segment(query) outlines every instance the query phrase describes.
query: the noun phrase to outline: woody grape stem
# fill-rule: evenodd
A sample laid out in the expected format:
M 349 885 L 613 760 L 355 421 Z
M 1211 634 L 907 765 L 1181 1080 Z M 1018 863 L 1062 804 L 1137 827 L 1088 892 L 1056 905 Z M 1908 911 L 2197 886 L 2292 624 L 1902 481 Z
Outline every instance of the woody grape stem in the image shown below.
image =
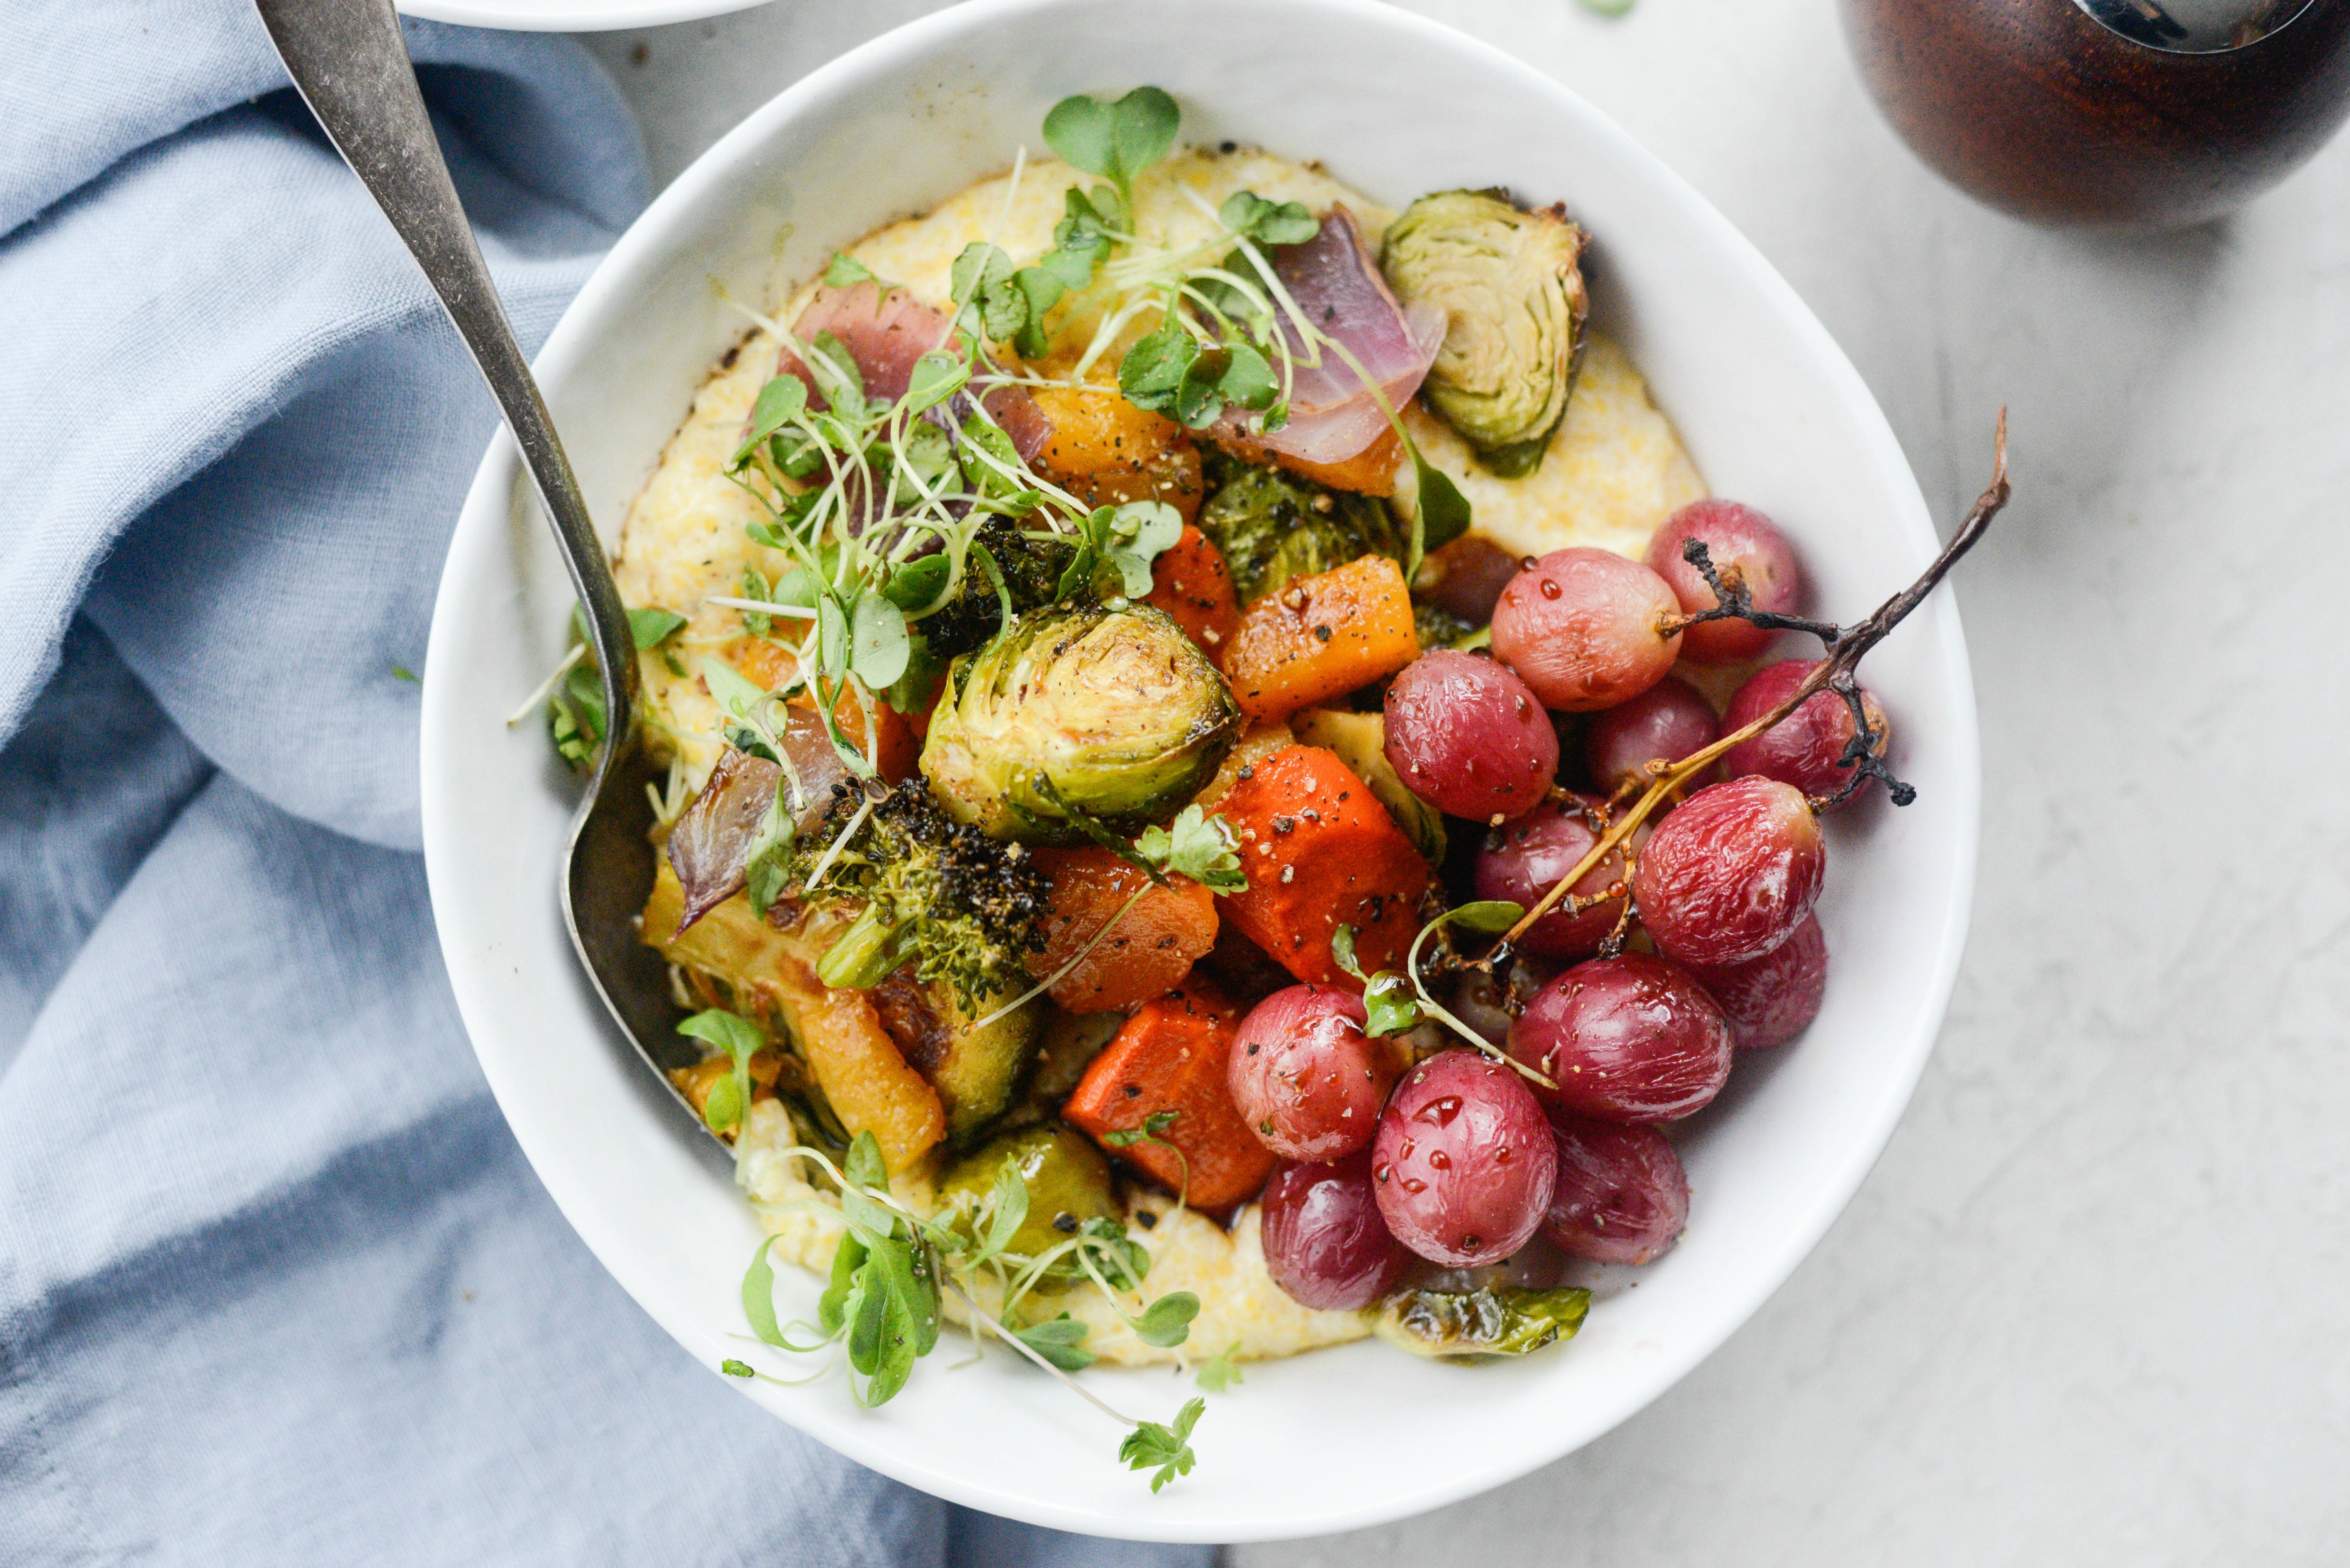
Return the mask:
M 1618 847 L 1668 798 L 1732 748 L 1769 730 L 1821 691 L 1833 691 L 1853 711 L 1856 732 L 1842 758 L 1855 768 L 1855 778 L 1836 795 L 1813 803 L 1815 810 L 1843 799 L 1871 777 L 1883 778 L 1896 805 L 1908 805 L 1916 797 L 1914 789 L 1894 777 L 1874 753 L 1881 735 L 1868 722 L 1853 671 L 1860 659 L 1935 590 L 1957 562 L 1973 547 L 2011 497 L 2006 449 L 2007 411 L 2002 408 L 1996 427 L 1993 476 L 1948 544 L 1917 580 L 1849 628 L 1755 610 L 1742 581 L 1723 579 L 1711 566 L 1701 541 L 1690 540 L 1684 552 L 1717 595 L 1717 607 L 1681 624 L 1734 617 L 1767 629 L 1802 629 L 1820 638 L 1827 655 L 1789 696 L 1765 714 L 1660 773 L 1635 804 L 1606 829 L 1585 857 L 1505 933 L 1499 950 L 1507 950 L 1536 922 L 1568 896 L 1568 891 Z

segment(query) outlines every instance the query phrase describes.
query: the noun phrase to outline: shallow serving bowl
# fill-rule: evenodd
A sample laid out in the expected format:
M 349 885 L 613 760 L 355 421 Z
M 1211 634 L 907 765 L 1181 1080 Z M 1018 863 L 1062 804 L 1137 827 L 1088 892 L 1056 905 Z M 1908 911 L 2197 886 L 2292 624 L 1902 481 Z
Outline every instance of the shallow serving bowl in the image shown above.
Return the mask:
M 813 74 L 765 106 L 691 167 L 625 235 L 558 326 L 537 367 L 608 539 L 712 363 L 743 329 L 720 294 L 767 305 L 775 277 L 809 275 L 833 248 L 1003 167 L 1060 96 L 1159 83 L 1180 99 L 1192 140 L 1238 140 L 1327 163 L 1337 177 L 1397 205 L 1431 189 L 1504 183 L 1526 199 L 1564 199 L 1593 233 L 1596 317 L 1632 351 L 1712 488 L 1766 508 L 1803 545 L 1823 614 L 1853 619 L 1917 573 L 1936 545 L 1922 497 L 1886 422 L 1844 354 L 1764 260 L 1689 187 L 1573 93 L 1480 43 L 1363 0 L 976 0 L 891 33 Z M 1903 1110 L 1940 1022 L 1965 932 L 1977 846 L 1978 754 L 1970 681 L 1957 616 L 1943 594 L 1872 655 L 1865 672 L 1897 722 L 1897 761 L 1921 797 L 1904 812 L 1876 803 L 1835 824 L 1824 918 L 1835 960 L 1824 1013 L 1797 1045 L 1742 1060 L 1730 1090 L 1681 1139 L 1695 1198 L 1687 1237 L 1631 1291 L 1605 1287 L 1581 1338 L 1521 1363 L 1466 1369 L 1419 1362 L 1373 1342 L 1249 1368 L 1243 1386 L 1210 1401 L 1194 1474 L 1155 1497 L 1112 1458 L 1121 1433 L 1092 1408 L 1001 1354 L 960 1370 L 961 1341 L 944 1345 L 888 1407 L 860 1412 L 837 1376 L 795 1388 L 737 1386 L 776 1415 L 864 1464 L 952 1501 L 1075 1532 L 1174 1540 L 1254 1540 L 1367 1526 L 1476 1493 L 1571 1451 L 1638 1411 L 1724 1341 L 1794 1268 L 1852 1196 Z M 567 942 L 556 899 L 559 851 L 576 792 L 536 723 L 507 731 L 503 717 L 562 654 L 569 593 L 504 437 L 485 456 L 455 535 L 435 614 L 423 698 L 424 832 L 432 897 L 450 976 L 485 1074 L 526 1154 L 571 1223 L 632 1296 L 705 1366 L 746 1353 L 738 1285 L 757 1233 L 721 1152 L 685 1119 L 607 1022 Z M 1164 1420 L 1191 1388 L 1165 1373 L 1090 1373 L 1113 1404 Z M 806 1311 L 816 1283 L 786 1270 Z

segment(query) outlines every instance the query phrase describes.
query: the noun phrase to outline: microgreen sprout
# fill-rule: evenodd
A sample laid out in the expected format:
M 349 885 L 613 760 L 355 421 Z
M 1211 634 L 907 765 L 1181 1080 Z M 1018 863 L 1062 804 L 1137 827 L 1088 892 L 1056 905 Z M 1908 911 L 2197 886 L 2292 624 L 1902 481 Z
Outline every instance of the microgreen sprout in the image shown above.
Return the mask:
M 976 1334 L 992 1334 L 1129 1430 L 1118 1454 L 1135 1469 L 1159 1467 L 1153 1491 L 1193 1466 L 1188 1438 L 1201 1414 L 1196 1398 L 1179 1412 L 1171 1427 L 1125 1417 L 1070 1376 L 1097 1359 L 1085 1345 L 1087 1326 L 1065 1312 L 1015 1329 L 1008 1325 L 1029 1290 L 1048 1275 L 1093 1282 L 1138 1336 L 1160 1348 L 1182 1345 L 1200 1304 L 1191 1293 L 1168 1293 L 1130 1312 L 1123 1297 L 1139 1294 L 1150 1265 L 1148 1252 L 1110 1220 L 1090 1219 L 1076 1235 L 1032 1259 L 1011 1249 L 1029 1210 L 1029 1194 L 1014 1160 L 1005 1159 L 989 1193 L 975 1209 L 958 1204 L 937 1215 L 923 1216 L 892 1193 L 878 1141 L 868 1130 L 858 1133 L 837 1165 L 822 1150 L 795 1144 L 782 1152 L 816 1167 L 835 1186 L 844 1226 L 814 1323 L 784 1324 L 775 1312 L 770 1237 L 760 1241 L 743 1281 L 742 1300 L 746 1321 L 760 1344 L 803 1355 L 838 1346 L 845 1352 L 853 1394 L 868 1408 L 884 1403 L 902 1389 L 916 1362 L 936 1346 L 945 1292 L 952 1292 Z M 720 1369 L 736 1377 L 765 1376 L 745 1362 L 729 1360 Z M 1001 1301 L 993 1312 L 982 1303 L 986 1293 Z
M 1237 1358 L 1241 1342 L 1235 1341 L 1223 1351 L 1203 1362 L 1195 1375 L 1195 1384 L 1203 1390 L 1211 1393 L 1226 1392 L 1245 1381 Z
M 1423 1015 L 1409 980 L 1394 971 L 1384 970 L 1367 975 L 1360 969 L 1357 947 L 1357 934 L 1351 926 L 1341 924 L 1333 930 L 1330 946 L 1333 957 L 1339 969 L 1364 985 L 1363 998 L 1367 1012 L 1366 1033 L 1374 1038 L 1407 1033 L 1423 1022 Z

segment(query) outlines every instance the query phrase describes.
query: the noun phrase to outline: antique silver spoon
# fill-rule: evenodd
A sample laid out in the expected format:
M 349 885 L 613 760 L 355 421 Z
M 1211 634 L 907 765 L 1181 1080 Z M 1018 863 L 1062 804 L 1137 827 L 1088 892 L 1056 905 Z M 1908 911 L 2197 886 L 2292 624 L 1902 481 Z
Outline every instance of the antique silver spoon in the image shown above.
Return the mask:
M 636 652 L 627 616 L 579 487 L 466 219 L 434 134 L 390 0 L 255 0 L 256 8 L 297 90 L 411 252 L 468 348 L 501 410 L 539 493 L 586 618 L 600 672 L 608 737 L 572 824 L 565 858 L 561 905 L 576 950 L 616 1022 L 681 1105 L 691 1108 L 669 1080 L 666 1069 L 692 1064 L 700 1053 L 673 1032 L 679 1011 L 670 998 L 665 964 L 639 940 L 634 920 L 653 881 L 652 815 L 646 786 L 656 776 L 629 723 L 639 682 Z

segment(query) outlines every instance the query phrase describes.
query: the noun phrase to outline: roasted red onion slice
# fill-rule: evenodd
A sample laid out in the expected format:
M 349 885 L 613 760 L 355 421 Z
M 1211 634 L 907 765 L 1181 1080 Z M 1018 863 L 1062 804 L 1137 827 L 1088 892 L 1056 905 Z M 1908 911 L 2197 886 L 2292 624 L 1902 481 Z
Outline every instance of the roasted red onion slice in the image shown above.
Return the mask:
M 916 361 L 924 354 L 948 345 L 948 315 L 921 303 L 904 288 L 882 292 L 878 284 L 868 280 L 845 288 L 821 287 L 792 327 L 800 342 L 811 345 L 819 333 L 831 332 L 856 363 L 868 396 L 897 400 L 908 390 Z M 1024 387 L 1007 386 L 990 389 L 983 400 L 988 414 L 1010 435 L 1024 461 L 1032 460 L 1050 441 L 1053 427 Z M 809 389 L 811 407 L 827 407 L 810 371 L 797 354 L 787 348 L 780 357 L 777 374 L 797 376 Z M 963 395 L 950 404 L 955 424 L 969 411 L 970 399 Z
M 675 823 L 666 848 L 684 893 L 678 931 L 681 933 L 722 902 L 746 888 L 749 858 L 762 820 L 782 780 L 783 770 L 775 763 L 729 747 L 705 785 Z M 813 710 L 795 704 L 782 739 L 798 776 L 802 804 L 794 815 L 796 831 L 814 831 L 835 799 L 835 786 L 847 784 L 847 771 Z
M 1306 462 L 1336 464 L 1362 452 L 1387 429 L 1387 417 L 1365 379 L 1366 373 L 1398 412 L 1417 391 L 1444 338 L 1447 322 L 1441 310 L 1422 304 L 1407 312 L 1397 301 L 1367 252 L 1352 213 L 1342 205 L 1334 207 L 1312 241 L 1270 250 L 1274 271 L 1307 320 L 1360 363 L 1362 375 L 1335 350 L 1324 348 L 1319 365 L 1307 366 L 1305 344 L 1285 311 L 1278 324 L 1292 354 L 1299 357 L 1286 424 L 1269 434 L 1253 430 L 1256 414 L 1230 410 L 1222 422 L 1229 431 Z

